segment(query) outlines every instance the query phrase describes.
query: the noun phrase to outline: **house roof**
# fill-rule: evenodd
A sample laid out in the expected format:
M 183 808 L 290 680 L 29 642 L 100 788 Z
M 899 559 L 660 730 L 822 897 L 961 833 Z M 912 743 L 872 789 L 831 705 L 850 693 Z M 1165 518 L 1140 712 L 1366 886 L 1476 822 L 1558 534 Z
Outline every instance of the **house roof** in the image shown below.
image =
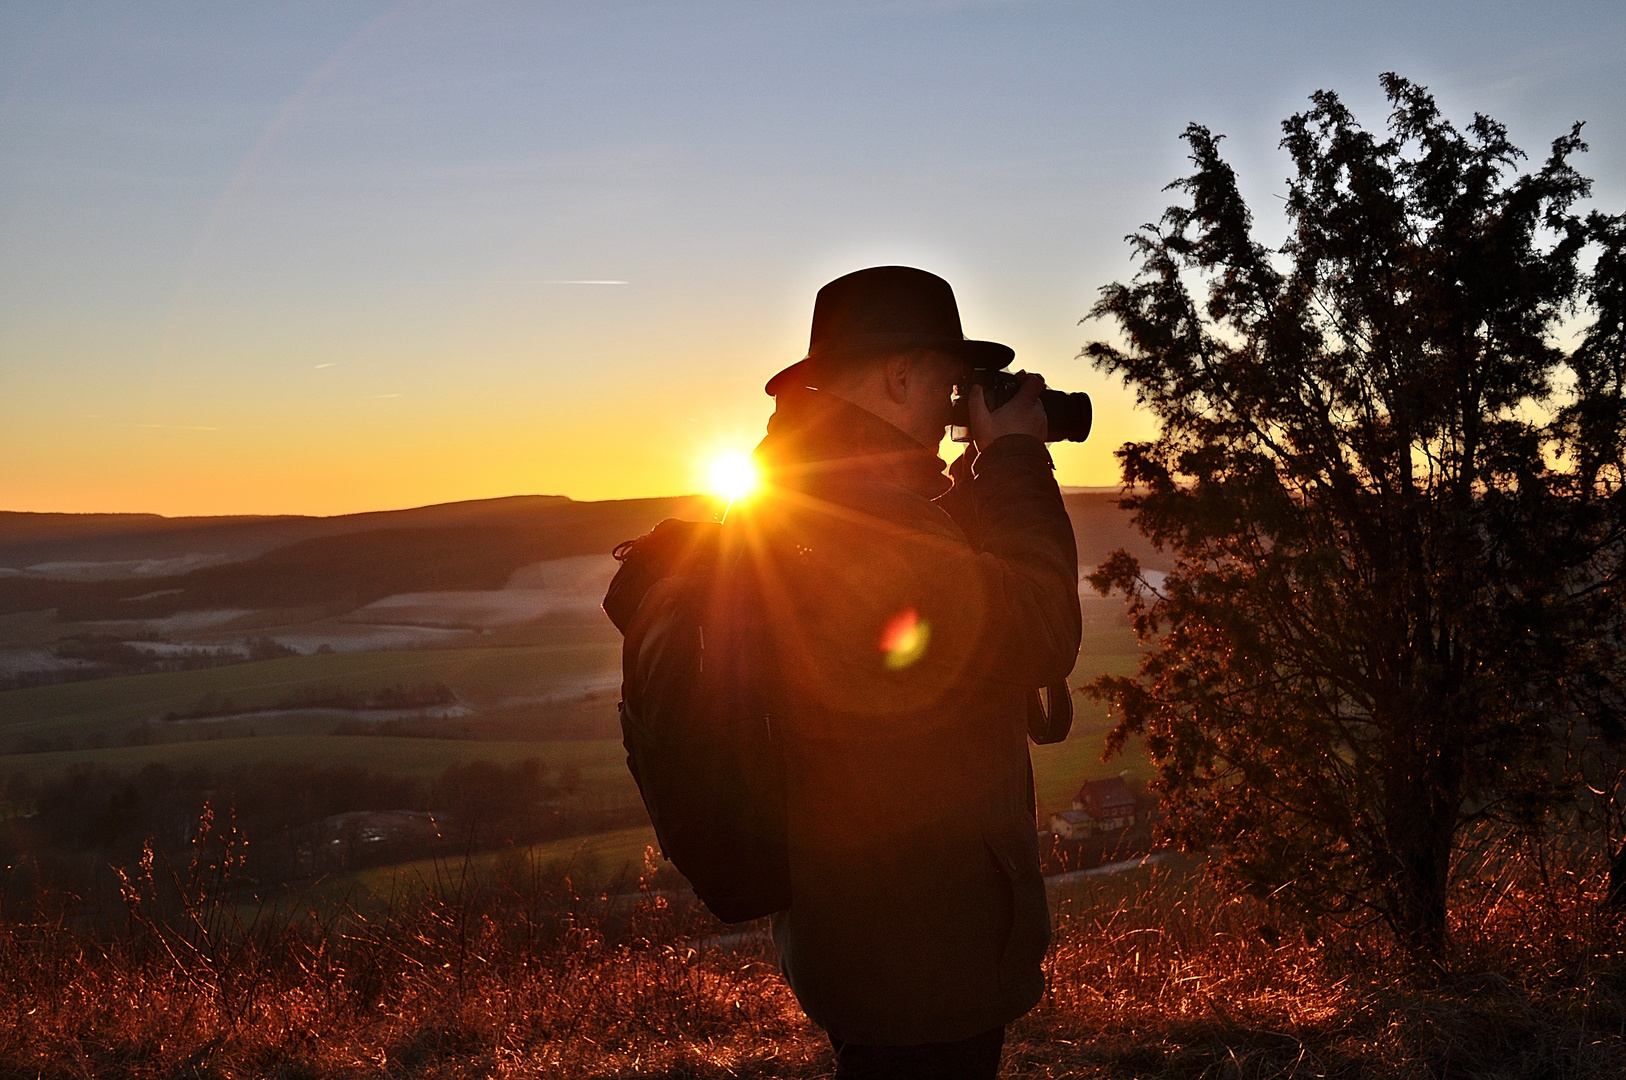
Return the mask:
M 1134 797 L 1126 781 L 1121 776 L 1087 781 L 1080 790 L 1074 801 L 1076 807 L 1085 812 L 1091 812 L 1097 816 L 1118 816 L 1134 810 L 1135 802 Z

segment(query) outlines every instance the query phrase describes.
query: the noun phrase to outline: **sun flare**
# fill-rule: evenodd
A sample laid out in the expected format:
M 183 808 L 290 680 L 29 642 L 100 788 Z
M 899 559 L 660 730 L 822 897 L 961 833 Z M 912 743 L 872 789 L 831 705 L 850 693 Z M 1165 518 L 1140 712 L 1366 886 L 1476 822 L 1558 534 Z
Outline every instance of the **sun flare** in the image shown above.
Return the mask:
M 910 667 L 925 654 L 930 638 L 930 623 L 919 617 L 916 610 L 911 607 L 900 612 L 885 623 L 879 644 L 887 670 L 898 671 Z
M 736 500 L 750 495 L 757 487 L 759 478 L 754 464 L 748 455 L 743 453 L 729 453 L 715 459 L 710 466 L 708 474 L 711 493 L 730 500 Z

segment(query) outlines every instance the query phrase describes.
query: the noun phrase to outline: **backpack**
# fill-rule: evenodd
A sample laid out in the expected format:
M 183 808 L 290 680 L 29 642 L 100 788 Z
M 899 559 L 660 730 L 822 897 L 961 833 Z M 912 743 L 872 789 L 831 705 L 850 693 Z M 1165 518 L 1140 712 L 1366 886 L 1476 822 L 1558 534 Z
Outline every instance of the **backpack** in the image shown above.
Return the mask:
M 789 907 L 790 893 L 785 827 L 783 762 L 772 732 L 770 671 L 759 605 L 753 605 L 738 555 L 724 551 L 722 524 L 667 519 L 645 536 L 618 545 L 613 554 L 620 564 L 602 606 L 624 637 L 622 697 L 619 706 L 627 762 L 652 822 L 662 852 L 690 882 L 700 900 L 724 923 L 745 922 Z

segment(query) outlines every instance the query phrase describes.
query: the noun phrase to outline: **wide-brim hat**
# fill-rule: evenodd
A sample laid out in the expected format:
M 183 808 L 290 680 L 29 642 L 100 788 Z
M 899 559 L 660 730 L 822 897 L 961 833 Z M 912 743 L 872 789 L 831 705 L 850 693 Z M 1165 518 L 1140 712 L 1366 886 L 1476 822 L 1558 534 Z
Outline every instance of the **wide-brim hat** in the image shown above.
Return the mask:
M 1008 345 L 965 338 L 952 288 L 944 279 L 920 269 L 901 266 L 881 266 L 859 270 L 829 282 L 816 295 L 807 357 L 774 375 L 764 389 L 772 396 L 795 384 L 798 376 L 807 375 L 810 364 L 861 358 L 918 348 L 929 348 L 962 358 L 978 368 L 1000 369 L 1012 362 L 1015 353 Z

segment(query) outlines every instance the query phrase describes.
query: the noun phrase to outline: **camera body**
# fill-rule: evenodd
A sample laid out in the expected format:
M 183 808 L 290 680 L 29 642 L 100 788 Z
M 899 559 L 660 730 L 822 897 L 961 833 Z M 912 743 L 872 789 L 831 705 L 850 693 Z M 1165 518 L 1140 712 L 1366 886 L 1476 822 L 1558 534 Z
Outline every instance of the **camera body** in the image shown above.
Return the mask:
M 999 369 L 975 368 L 967 380 L 956 387 L 950 435 L 955 442 L 968 442 L 970 418 L 969 395 L 972 386 L 982 386 L 986 407 L 993 412 L 1010 400 L 1020 388 L 1022 380 L 1015 374 Z M 1040 401 L 1046 414 L 1048 429 L 1046 441 L 1086 441 L 1091 429 L 1093 416 L 1091 398 L 1085 393 L 1069 393 L 1046 388 L 1040 393 Z

